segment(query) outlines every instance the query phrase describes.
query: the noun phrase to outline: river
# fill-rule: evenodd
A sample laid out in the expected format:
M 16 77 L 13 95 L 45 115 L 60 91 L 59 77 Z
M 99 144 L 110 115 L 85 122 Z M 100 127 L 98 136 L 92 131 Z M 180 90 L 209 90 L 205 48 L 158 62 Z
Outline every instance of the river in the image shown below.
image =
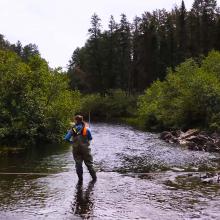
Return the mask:
M 15 153 L 0 154 L 0 220 L 13 220 L 51 219 L 138 219 L 172 220 L 185 219 L 220 219 L 220 184 L 214 182 L 205 184 L 199 177 L 205 171 L 220 168 L 220 155 L 211 153 L 190 151 L 161 141 L 156 134 L 139 131 L 127 126 L 99 123 L 90 125 L 94 139 L 91 145 L 98 179 L 96 183 L 92 183 L 86 168 L 84 166 L 84 181 L 82 185 L 78 185 L 70 145 L 59 146 L 43 146 Z

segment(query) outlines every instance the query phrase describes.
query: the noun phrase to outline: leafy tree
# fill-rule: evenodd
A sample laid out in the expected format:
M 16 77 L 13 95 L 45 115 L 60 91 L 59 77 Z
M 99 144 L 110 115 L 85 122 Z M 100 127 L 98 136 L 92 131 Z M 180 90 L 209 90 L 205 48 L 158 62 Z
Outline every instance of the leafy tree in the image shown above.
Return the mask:
M 79 104 L 78 102 L 79 96 L 78 92 L 70 92 L 68 89 L 68 82 L 65 75 L 56 70 L 52 70 L 48 67 L 47 62 L 37 55 L 29 57 L 28 63 L 24 63 L 20 57 L 15 53 L 11 51 L 6 51 L 0 50 L 0 132 L 0 142 L 4 144 L 13 145 L 21 145 L 35 144 L 41 142 L 56 142 L 61 141 L 70 117 L 79 108 Z

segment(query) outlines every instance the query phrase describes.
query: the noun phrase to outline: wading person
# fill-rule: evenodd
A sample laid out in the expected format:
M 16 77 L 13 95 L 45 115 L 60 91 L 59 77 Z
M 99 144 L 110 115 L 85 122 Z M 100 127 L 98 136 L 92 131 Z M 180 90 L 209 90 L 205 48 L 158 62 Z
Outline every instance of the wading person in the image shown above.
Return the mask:
M 87 167 L 90 174 L 93 180 L 96 181 L 97 177 L 96 178 L 96 173 L 93 166 L 93 158 L 91 154 L 90 143 L 92 139 L 92 137 L 90 129 L 86 127 L 86 125 L 84 121 L 83 120 L 83 116 L 79 115 L 78 115 L 76 116 L 75 117 L 75 123 L 71 129 L 68 132 L 65 137 L 65 140 L 71 143 L 72 143 L 73 150 L 72 148 L 73 156 L 73 157 L 75 161 L 76 172 L 81 183 L 83 180 L 83 161 Z

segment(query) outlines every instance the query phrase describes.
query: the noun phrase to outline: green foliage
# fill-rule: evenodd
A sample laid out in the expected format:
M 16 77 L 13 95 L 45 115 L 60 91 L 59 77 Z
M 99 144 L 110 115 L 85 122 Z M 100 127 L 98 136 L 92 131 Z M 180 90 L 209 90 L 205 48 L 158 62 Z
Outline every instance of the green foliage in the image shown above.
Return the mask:
M 136 100 L 135 96 L 127 95 L 124 91 L 120 90 L 112 90 L 102 96 L 98 94 L 87 95 L 82 98 L 82 106 L 81 110 L 86 116 L 90 112 L 92 117 L 101 119 L 106 120 L 113 120 L 117 118 L 127 117 L 134 116 L 136 112 Z
M 45 60 L 44 60 L 38 55 L 34 55 L 30 57 L 27 63 L 24 63 L 21 58 L 17 56 L 14 52 L 0 50 L 0 132 L 0 142 L 5 144 L 14 145 L 22 144 L 23 145 L 30 144 L 35 144 L 39 142 L 56 142 L 62 140 L 62 137 L 70 118 L 80 107 L 79 99 L 80 95 L 79 92 L 72 92 L 68 90 L 68 81 L 66 76 L 57 70 L 50 70 Z
M 102 118 L 104 117 L 103 110 L 103 97 L 99 94 L 89 94 L 91 95 L 86 95 L 82 97 L 81 110 L 79 111 L 83 112 L 84 117 L 85 116 L 88 116 L 90 112 L 94 120 L 94 116 L 96 118 Z
M 202 65 L 202 69 L 207 72 L 210 72 L 212 74 L 216 74 L 216 75 L 220 80 L 220 53 L 216 51 L 211 51 L 213 52 L 210 52 L 208 57 L 207 58 L 203 60 Z
M 150 88 L 145 91 L 145 94 L 140 97 L 138 103 L 138 114 L 140 119 L 145 127 L 146 128 L 156 129 L 171 128 L 179 128 L 200 127 L 212 129 L 219 129 L 220 122 L 219 118 L 220 104 L 220 82 L 219 73 L 220 52 L 212 51 L 203 61 L 200 68 L 191 58 L 177 67 L 175 71 L 169 70 L 165 82 L 157 81 L 152 84 Z
M 212 114 L 212 116 L 210 122 L 210 126 L 209 127 L 211 131 L 215 131 L 220 132 L 220 113 L 218 113 L 214 114 L 216 113 Z

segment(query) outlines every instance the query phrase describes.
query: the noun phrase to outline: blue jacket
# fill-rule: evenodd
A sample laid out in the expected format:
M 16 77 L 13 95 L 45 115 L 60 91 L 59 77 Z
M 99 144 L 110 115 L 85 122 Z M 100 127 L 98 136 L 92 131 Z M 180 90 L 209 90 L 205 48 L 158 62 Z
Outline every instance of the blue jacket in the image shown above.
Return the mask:
M 65 140 L 71 143 L 74 143 L 71 141 L 71 137 L 73 136 L 73 129 L 70 129 L 65 136 L 64 139 Z M 83 124 L 81 123 L 77 124 L 76 124 L 72 127 L 75 128 L 76 128 L 77 133 L 82 131 L 83 127 Z M 92 139 L 92 137 L 91 132 L 89 128 L 87 128 L 87 132 L 86 135 L 88 140 L 91 141 Z

